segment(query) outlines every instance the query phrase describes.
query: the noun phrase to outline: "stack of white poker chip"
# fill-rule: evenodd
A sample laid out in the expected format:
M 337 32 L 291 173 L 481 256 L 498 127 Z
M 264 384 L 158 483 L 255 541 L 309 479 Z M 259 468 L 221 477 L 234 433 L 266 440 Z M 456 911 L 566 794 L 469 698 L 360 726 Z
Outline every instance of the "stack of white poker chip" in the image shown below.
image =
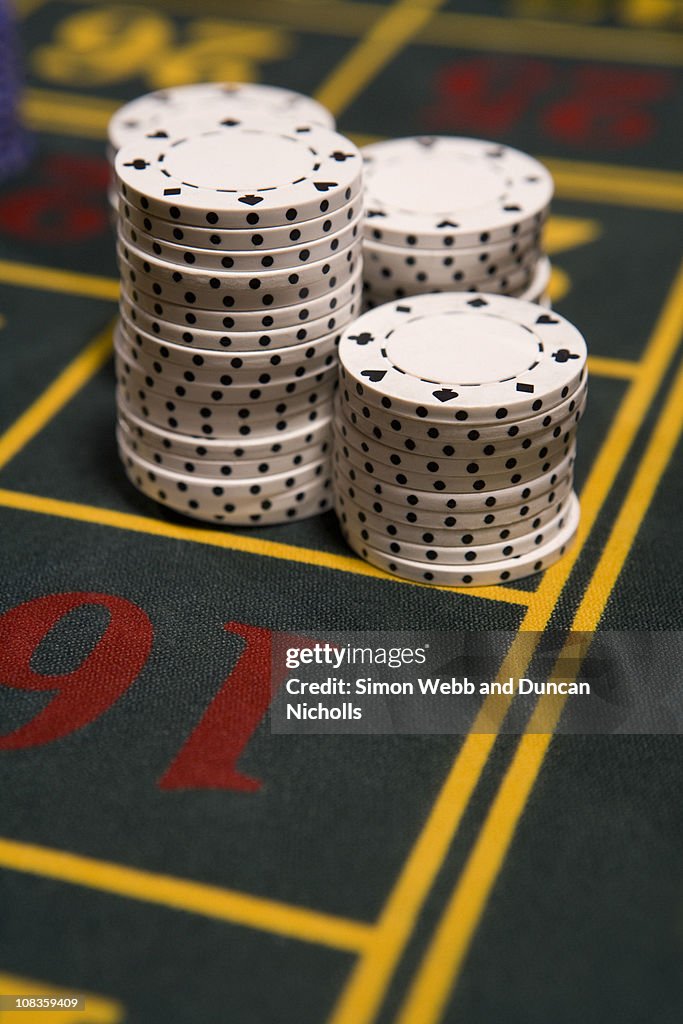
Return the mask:
M 551 566 L 569 547 L 578 527 L 579 507 L 572 485 L 577 430 L 586 400 L 586 345 L 579 331 L 559 315 L 522 300 L 497 295 L 452 293 L 418 296 L 386 304 L 361 316 L 343 335 L 339 350 L 341 381 L 335 426 L 334 480 L 336 509 L 345 537 L 356 552 L 376 566 L 404 578 L 423 583 L 459 586 L 494 584 L 522 578 Z
M 228 118 L 197 129 L 180 121 L 120 149 L 115 160 L 119 191 L 118 255 L 121 274 L 120 318 L 115 338 L 119 450 L 130 480 L 147 495 L 177 511 L 205 520 L 233 525 L 272 524 L 315 514 L 331 506 L 331 421 L 340 329 L 354 318 L 361 295 L 362 159 L 351 142 L 329 129 L 299 122 Z
M 112 173 L 109 191 L 109 201 L 115 216 L 118 206 L 118 193 L 115 174 L 115 160 L 119 149 L 136 142 L 152 133 L 172 132 L 179 121 L 191 120 L 197 125 L 205 121 L 217 121 L 227 118 L 242 118 L 269 117 L 281 119 L 288 123 L 297 120 L 331 129 L 336 128 L 332 113 L 311 97 L 284 88 L 256 83 L 207 82 L 187 84 L 145 94 L 120 107 L 109 121 L 107 155 Z
M 542 164 L 522 152 L 500 144 L 474 139 L 447 136 L 398 139 L 369 145 L 362 150 L 365 165 L 366 211 L 364 254 L 364 284 L 368 308 L 396 298 L 423 293 L 463 291 L 505 294 L 549 306 L 547 291 L 551 272 L 550 262 L 543 252 L 541 234 L 553 193 L 552 177 Z

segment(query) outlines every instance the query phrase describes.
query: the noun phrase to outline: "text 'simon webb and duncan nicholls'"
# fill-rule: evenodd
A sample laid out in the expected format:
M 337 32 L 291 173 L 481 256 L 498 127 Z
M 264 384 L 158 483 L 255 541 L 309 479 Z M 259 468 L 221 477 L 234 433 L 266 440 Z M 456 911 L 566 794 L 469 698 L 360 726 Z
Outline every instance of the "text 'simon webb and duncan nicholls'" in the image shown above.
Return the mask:
M 271 727 L 275 733 L 458 734 L 469 731 L 475 721 L 486 732 L 486 711 L 495 699 L 506 701 L 504 731 L 521 732 L 540 701 L 554 701 L 553 720 L 560 701 L 562 731 L 585 733 L 683 731 L 683 713 L 671 713 L 677 662 L 672 649 L 683 655 L 683 635 L 678 633 L 662 655 L 662 643 L 649 634 L 524 634 L 524 643 L 515 645 L 513 632 L 445 633 L 422 634 L 368 633 L 318 640 L 282 634 L 273 639 Z M 499 729 L 501 716 L 496 712 L 491 719 Z

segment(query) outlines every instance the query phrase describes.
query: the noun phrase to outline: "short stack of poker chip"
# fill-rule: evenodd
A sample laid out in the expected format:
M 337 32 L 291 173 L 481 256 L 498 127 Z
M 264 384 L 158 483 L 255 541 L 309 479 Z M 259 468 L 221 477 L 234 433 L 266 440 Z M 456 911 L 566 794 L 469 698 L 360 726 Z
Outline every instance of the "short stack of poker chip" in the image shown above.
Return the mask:
M 547 292 L 552 268 L 542 249 L 542 226 L 548 214 L 554 185 L 549 172 L 535 159 L 508 146 L 476 139 L 442 136 L 397 139 L 370 145 L 362 150 L 365 167 L 366 207 L 364 255 L 364 284 L 368 308 L 396 298 L 423 293 L 463 291 L 505 294 L 549 306 Z
M 21 172 L 29 161 L 32 150 L 29 137 L 22 122 L 20 106 L 22 79 L 19 43 L 12 11 L 7 0 L 0 0 L 0 182 Z
M 116 155 L 121 148 L 136 142 L 152 133 L 172 132 L 179 121 L 191 119 L 195 126 L 205 121 L 210 123 L 227 118 L 252 119 L 256 117 L 277 118 L 287 122 L 298 120 L 334 130 L 335 121 L 331 112 L 311 97 L 288 89 L 259 83 L 203 82 L 183 85 L 151 92 L 138 97 L 119 108 L 109 122 L 107 153 L 112 172 L 109 194 L 109 201 L 115 216 L 117 211 L 118 196 L 114 166 Z
M 177 511 L 208 521 L 233 525 L 272 524 L 315 514 L 331 506 L 331 418 L 340 330 L 356 315 L 361 293 L 362 159 L 351 142 L 329 129 L 305 123 L 229 118 L 198 129 L 178 122 L 120 149 L 115 160 L 119 191 L 118 255 L 121 274 L 120 319 L 116 336 L 119 450 L 130 480 L 148 496 Z
M 482 293 L 417 296 L 389 303 L 364 314 L 343 334 L 339 350 L 341 381 L 335 424 L 334 480 L 336 509 L 346 539 L 358 554 L 380 569 L 417 582 L 456 586 L 494 584 L 522 578 L 551 566 L 569 546 L 577 530 L 580 508 L 572 487 L 577 428 L 586 402 L 586 345 L 578 329 L 557 314 L 516 298 Z

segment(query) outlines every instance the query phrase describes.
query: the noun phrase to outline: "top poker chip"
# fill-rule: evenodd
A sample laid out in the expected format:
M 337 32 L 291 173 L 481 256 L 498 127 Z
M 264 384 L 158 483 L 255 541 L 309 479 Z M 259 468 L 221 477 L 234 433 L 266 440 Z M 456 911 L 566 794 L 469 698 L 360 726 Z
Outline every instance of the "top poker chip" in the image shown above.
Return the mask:
M 285 225 L 305 221 L 342 208 L 360 191 L 363 171 L 360 152 L 349 140 L 334 132 L 314 126 L 284 127 L 278 122 L 257 119 L 253 125 L 230 118 L 212 128 L 172 138 L 148 138 L 125 147 L 118 152 L 115 165 L 122 196 L 137 207 L 166 220 L 189 225 L 239 229 Z
M 169 129 L 178 118 L 212 115 L 218 118 L 259 116 L 263 115 L 303 121 L 331 129 L 335 127 L 334 116 L 316 100 L 297 92 L 268 85 L 245 83 L 196 83 L 148 93 L 126 104 L 116 111 L 109 123 L 108 133 L 110 146 L 115 151 L 142 138 L 150 131 Z
M 396 245 L 435 248 L 446 246 L 476 246 L 508 239 L 542 223 L 553 194 L 553 180 L 546 168 L 531 156 L 501 144 L 460 137 L 419 137 L 393 140 L 369 145 L 362 150 L 365 169 L 366 211 L 366 236 Z
M 347 328 L 340 342 L 339 355 L 345 385 L 371 405 L 421 420 L 469 424 L 520 420 L 552 408 L 577 389 L 586 377 L 586 343 L 578 330 L 564 318 L 535 304 L 504 296 L 472 293 L 443 293 L 417 296 L 386 304 L 365 314 Z

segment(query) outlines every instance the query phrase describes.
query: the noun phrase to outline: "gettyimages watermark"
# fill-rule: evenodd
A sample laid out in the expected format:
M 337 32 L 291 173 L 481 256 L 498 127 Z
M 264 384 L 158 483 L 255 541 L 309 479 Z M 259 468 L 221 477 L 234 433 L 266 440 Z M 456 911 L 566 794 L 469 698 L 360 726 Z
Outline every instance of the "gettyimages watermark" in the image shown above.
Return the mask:
M 623 633 L 611 630 L 597 634 L 573 632 L 518 633 L 508 632 L 370 632 L 331 633 L 320 638 L 274 637 L 272 649 L 272 677 L 271 728 L 275 734 L 436 734 L 554 732 L 569 734 L 677 734 L 683 732 L 683 631 Z

